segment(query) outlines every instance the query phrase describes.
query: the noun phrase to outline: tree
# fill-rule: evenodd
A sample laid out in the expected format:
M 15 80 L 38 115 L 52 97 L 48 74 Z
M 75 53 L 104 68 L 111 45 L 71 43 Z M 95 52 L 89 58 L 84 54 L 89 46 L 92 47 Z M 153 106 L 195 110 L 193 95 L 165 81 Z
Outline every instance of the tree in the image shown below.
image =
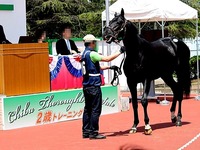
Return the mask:
M 60 26 L 65 23 L 68 23 L 72 24 L 73 30 L 73 37 L 82 37 L 88 33 L 94 34 L 96 36 L 102 36 L 101 29 L 102 31 L 101 17 L 101 13 L 105 8 L 105 0 L 47 0 L 27 0 L 27 29 L 29 35 L 33 35 L 36 29 L 43 28 L 47 31 L 49 38 L 59 38 L 60 35 L 59 30 Z M 186 38 L 195 37 L 196 33 L 195 26 L 195 21 L 190 21 L 185 21 L 167 22 L 166 29 L 168 29 L 170 36 L 175 36 L 179 38 Z M 194 8 L 198 10 L 200 16 L 200 4 L 199 0 L 181 0 L 184 2 Z M 151 22 L 149 25 L 144 27 L 147 29 L 154 26 Z M 115 2 L 117 0 L 111 0 L 111 4 Z M 200 22 L 199 25 L 200 28 Z
M 68 23 L 72 25 L 72 28 L 74 37 L 83 37 L 85 34 L 90 33 L 95 35 L 96 36 L 101 36 L 101 12 L 104 8 L 105 7 L 104 2 L 104 0 L 89 2 L 87 1 L 89 0 L 37 0 L 31 1 L 33 0 L 27 0 L 27 25 L 28 33 L 29 35 L 33 35 L 36 29 L 44 28 L 47 31 L 49 38 L 59 38 L 60 34 L 59 29 L 62 24 Z

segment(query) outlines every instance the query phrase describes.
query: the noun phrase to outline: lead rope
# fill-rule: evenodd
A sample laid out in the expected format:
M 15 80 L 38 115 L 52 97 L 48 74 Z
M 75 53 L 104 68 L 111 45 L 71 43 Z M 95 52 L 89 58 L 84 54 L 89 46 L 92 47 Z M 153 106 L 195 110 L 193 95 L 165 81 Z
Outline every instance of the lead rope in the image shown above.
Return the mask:
M 114 71 L 114 75 L 112 81 L 111 82 L 112 86 L 117 86 L 119 83 L 119 75 L 123 74 L 122 73 L 121 69 L 123 64 L 125 60 L 125 57 L 126 55 L 124 51 L 124 56 L 120 64 L 120 67 L 117 67 L 117 68 L 112 71 Z M 120 45 L 116 40 L 115 43 L 121 47 L 122 47 L 121 43 Z

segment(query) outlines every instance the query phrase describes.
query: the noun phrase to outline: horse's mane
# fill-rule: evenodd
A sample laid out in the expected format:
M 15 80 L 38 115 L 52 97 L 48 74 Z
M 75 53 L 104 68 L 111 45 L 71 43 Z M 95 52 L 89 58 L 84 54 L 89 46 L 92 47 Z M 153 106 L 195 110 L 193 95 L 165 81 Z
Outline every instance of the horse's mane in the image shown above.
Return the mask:
M 143 36 L 144 35 L 142 35 L 138 33 L 138 29 L 136 27 L 132 22 L 128 20 L 127 22 L 127 26 L 126 27 L 130 29 L 128 29 L 130 32 L 132 37 L 133 36 L 135 35 L 135 37 L 140 39 L 141 41 L 149 43 Z
M 124 44 L 125 42 L 127 46 L 131 48 L 134 48 L 135 53 L 136 52 L 138 48 L 138 51 L 144 50 L 146 48 L 150 46 L 150 42 L 149 42 L 145 39 L 139 35 L 138 30 L 132 22 L 128 20 L 126 24 L 126 35 L 124 39 Z
M 131 21 L 127 20 L 126 27 L 130 29 L 128 30 L 131 30 L 131 33 L 135 35 L 138 35 L 138 30 L 135 26 Z

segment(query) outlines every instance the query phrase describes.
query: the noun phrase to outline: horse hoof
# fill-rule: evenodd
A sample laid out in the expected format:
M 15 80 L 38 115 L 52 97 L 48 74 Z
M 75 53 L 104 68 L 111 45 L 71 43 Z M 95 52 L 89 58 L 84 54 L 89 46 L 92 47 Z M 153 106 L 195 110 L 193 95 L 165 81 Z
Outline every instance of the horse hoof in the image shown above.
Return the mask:
M 147 135 L 151 135 L 152 133 L 152 129 L 151 128 L 149 129 L 145 129 L 145 130 L 144 134 Z
M 177 121 L 176 124 L 177 127 L 180 126 L 178 127 L 182 126 L 182 122 L 181 121 Z
M 131 134 L 138 132 L 137 131 L 137 129 L 136 128 L 132 128 L 129 132 Z
M 176 123 L 177 121 L 177 117 L 175 117 L 171 119 L 172 123 Z

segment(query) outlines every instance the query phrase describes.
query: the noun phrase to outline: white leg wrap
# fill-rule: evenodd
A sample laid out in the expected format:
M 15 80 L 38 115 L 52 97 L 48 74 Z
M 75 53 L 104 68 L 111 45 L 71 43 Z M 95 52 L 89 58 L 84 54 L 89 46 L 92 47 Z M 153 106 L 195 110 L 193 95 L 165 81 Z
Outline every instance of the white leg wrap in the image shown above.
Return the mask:
M 145 124 L 145 130 L 147 130 L 151 129 L 151 127 L 148 123 L 146 126 Z
M 137 128 L 136 127 L 132 127 L 131 129 L 137 131 Z

